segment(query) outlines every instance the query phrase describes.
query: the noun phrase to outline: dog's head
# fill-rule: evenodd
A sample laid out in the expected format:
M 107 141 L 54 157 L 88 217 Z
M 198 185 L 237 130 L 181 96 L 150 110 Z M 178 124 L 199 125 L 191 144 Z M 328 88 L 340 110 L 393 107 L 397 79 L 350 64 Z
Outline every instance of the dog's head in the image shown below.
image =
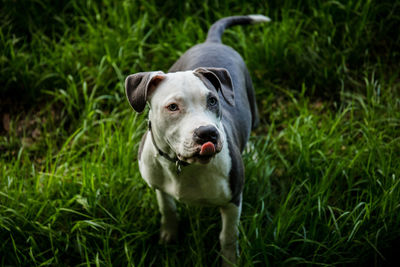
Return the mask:
M 143 111 L 147 102 L 150 107 L 149 118 L 152 124 L 152 131 L 159 147 L 166 152 L 174 152 L 180 160 L 190 163 L 198 162 L 203 164 L 208 163 L 215 154 L 221 151 L 226 136 L 221 122 L 222 110 L 219 96 L 221 95 L 229 105 L 234 105 L 234 97 L 232 81 L 228 71 L 222 68 L 199 68 L 193 71 L 171 73 L 155 72 L 144 72 L 131 75 L 126 78 L 125 85 L 127 98 L 133 109 L 139 113 Z

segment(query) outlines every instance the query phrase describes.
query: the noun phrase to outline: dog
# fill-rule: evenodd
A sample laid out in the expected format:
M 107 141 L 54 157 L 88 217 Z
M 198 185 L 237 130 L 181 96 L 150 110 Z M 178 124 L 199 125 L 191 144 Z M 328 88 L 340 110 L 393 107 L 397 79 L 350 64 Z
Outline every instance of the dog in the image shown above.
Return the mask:
M 238 255 L 238 228 L 242 204 L 242 193 L 244 182 L 244 168 L 241 154 L 252 131 L 258 124 L 259 120 L 254 91 L 249 73 L 243 59 L 235 50 L 221 43 L 221 36 L 226 28 L 232 26 L 268 22 L 269 18 L 261 15 L 223 17 L 211 26 L 205 42 L 194 46 L 184 53 L 173 65 L 167 73 L 160 71 L 143 72 L 130 75 L 125 80 L 126 95 L 130 105 L 138 113 L 143 112 L 147 102 L 149 106 L 148 123 L 148 131 L 144 134 L 139 147 L 138 157 L 140 173 L 149 186 L 155 189 L 161 217 L 160 243 L 168 243 L 176 240 L 178 232 L 178 221 L 175 200 L 190 204 L 214 206 L 219 207 L 222 220 L 222 229 L 219 235 L 223 265 L 236 264 Z

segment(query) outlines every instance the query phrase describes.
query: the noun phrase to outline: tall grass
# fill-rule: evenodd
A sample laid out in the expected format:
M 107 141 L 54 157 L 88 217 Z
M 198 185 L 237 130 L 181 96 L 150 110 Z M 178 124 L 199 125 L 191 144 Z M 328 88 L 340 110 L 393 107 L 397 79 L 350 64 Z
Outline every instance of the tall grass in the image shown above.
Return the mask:
M 399 3 L 389 1 L 270 1 L 266 2 L 232 1 L 174 2 L 152 1 L 37 1 L 3 1 L 0 11 L 0 113 L 3 124 L 0 131 L 0 265 L 45 265 L 218 266 L 220 218 L 216 209 L 179 206 L 181 233 L 178 244 L 165 247 L 158 244 L 159 215 L 154 193 L 140 177 L 136 159 L 139 141 L 146 128 L 145 115 L 134 115 L 124 97 L 123 79 L 130 73 L 151 70 L 166 70 L 189 47 L 204 40 L 210 24 L 222 16 L 262 13 L 274 19 L 271 24 L 232 28 L 226 31 L 223 40 L 243 55 L 255 84 L 262 126 L 254 132 L 243 156 L 246 166 L 246 182 L 240 230 L 240 266 L 335 265 L 394 265 L 400 232 L 399 200 L 400 114 L 398 61 L 399 57 Z

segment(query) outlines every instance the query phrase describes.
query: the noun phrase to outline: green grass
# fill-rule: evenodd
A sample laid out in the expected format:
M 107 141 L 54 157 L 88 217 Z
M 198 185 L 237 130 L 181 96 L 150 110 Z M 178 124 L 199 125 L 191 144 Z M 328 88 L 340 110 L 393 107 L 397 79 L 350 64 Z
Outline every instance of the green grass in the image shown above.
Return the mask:
M 154 192 L 141 180 L 136 159 L 139 141 L 146 128 L 146 115 L 134 115 L 125 98 L 123 82 L 127 74 L 150 70 L 167 70 L 186 49 L 204 40 L 209 26 L 219 18 L 230 15 L 259 13 L 270 16 L 274 22 L 263 25 L 232 28 L 226 31 L 223 40 L 243 56 L 253 77 L 262 124 L 253 134 L 243 156 L 246 166 L 246 181 L 240 231 L 240 266 L 337 265 L 379 266 L 394 264 L 400 237 L 400 163 L 400 88 L 398 64 L 400 57 L 400 4 L 392 1 L 279 1 L 204 1 L 175 3 L 162 1 L 56 1 L 4 1 L 0 13 L 0 116 L 0 225 L 0 265 L 45 265 L 66 266 L 85 265 L 108 266 L 218 266 L 220 218 L 217 209 L 179 206 L 181 233 L 178 244 L 165 247 L 158 244 L 159 215 Z

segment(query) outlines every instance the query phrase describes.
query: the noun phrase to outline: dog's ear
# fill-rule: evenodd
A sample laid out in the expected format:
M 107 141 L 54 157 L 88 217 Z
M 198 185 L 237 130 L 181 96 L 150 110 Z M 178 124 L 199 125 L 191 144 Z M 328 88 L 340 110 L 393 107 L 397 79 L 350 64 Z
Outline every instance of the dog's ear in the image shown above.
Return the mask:
M 225 68 L 217 68 L 205 67 L 203 68 L 198 68 L 194 70 L 194 74 L 200 78 L 204 83 L 204 78 L 210 82 L 215 87 L 217 91 L 220 90 L 224 98 L 230 106 L 235 106 L 234 97 L 234 90 L 230 74 Z
M 161 71 L 156 71 L 152 72 L 143 72 L 130 75 L 126 78 L 125 83 L 125 87 L 126 95 L 130 104 L 135 111 L 140 113 L 144 110 L 148 96 L 150 96 L 151 93 L 161 81 L 165 79 L 166 75 Z

